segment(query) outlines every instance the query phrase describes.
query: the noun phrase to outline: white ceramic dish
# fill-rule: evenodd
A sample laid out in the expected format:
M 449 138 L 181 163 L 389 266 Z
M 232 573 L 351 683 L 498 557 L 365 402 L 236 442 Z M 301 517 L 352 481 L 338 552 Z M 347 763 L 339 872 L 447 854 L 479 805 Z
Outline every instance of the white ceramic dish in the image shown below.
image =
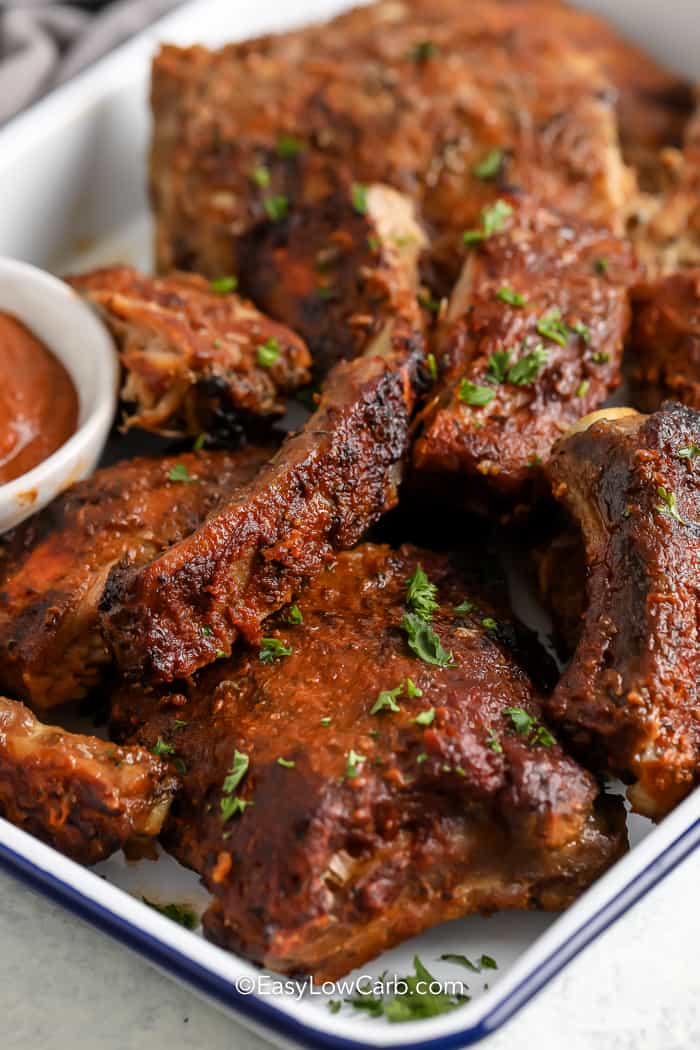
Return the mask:
M 0 532 L 7 530 L 45 505 L 61 491 L 93 470 L 102 452 L 115 411 L 118 379 L 118 362 L 113 343 L 104 325 L 77 295 L 59 279 L 33 266 L 12 259 L 0 258 L 0 309 L 17 317 L 50 349 L 66 368 L 75 386 L 80 401 L 77 431 L 53 454 L 21 477 L 0 486 Z
M 488 920 L 474 917 L 436 928 L 374 961 L 367 972 L 410 973 L 415 952 L 438 977 L 467 979 L 473 1001 L 452 1013 L 426 1021 L 395 1025 L 354 1013 L 349 1007 L 331 1015 L 324 997 L 301 996 L 268 990 L 263 994 L 248 994 L 246 984 L 256 973 L 253 966 L 175 925 L 141 903 L 140 897 L 190 903 L 199 911 L 208 899 L 195 877 L 164 856 L 156 863 L 128 864 L 120 854 L 101 865 L 96 872 L 84 869 L 0 820 L 0 864 L 145 956 L 163 971 L 193 987 L 278 1044 L 286 1046 L 357 1048 L 369 1046 L 430 1047 L 439 1050 L 473 1044 L 500 1026 L 574 956 L 700 843 L 700 789 L 656 828 L 640 818 L 629 818 L 632 851 L 563 915 L 503 914 Z M 0 251 L 59 269 L 122 261 L 147 266 L 150 260 L 150 231 L 144 187 L 144 154 L 148 130 L 146 102 L 149 57 L 158 39 L 216 44 L 326 16 L 348 4 L 335 0 L 256 0 L 255 5 L 216 0 L 197 0 L 36 107 L 0 134 Z M 689 73 L 699 74 L 697 0 L 670 0 L 663 8 L 637 0 L 593 0 L 587 5 L 607 13 L 660 57 Z M 481 979 L 435 960 L 443 953 L 492 954 L 500 968 Z M 521 595 L 515 595 L 520 614 L 529 614 Z

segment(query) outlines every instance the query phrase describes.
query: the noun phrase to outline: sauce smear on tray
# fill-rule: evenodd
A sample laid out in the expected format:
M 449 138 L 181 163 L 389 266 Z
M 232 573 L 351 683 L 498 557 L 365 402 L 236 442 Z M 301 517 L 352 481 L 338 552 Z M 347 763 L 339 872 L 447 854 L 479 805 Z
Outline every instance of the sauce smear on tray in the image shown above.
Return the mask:
M 13 480 L 35 467 L 60 447 L 76 430 L 78 415 L 78 400 L 75 388 L 66 370 L 53 354 L 22 324 L 9 314 L 0 313 L 0 375 L 4 376 L 0 390 L 0 484 Z

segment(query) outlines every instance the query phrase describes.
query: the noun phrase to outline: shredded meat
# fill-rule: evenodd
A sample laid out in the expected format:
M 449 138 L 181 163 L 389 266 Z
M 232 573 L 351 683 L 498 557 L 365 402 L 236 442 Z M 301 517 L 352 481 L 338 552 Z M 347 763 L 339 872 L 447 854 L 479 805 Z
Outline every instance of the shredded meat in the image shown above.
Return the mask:
M 635 288 L 633 299 L 633 323 L 631 335 L 631 375 L 635 397 L 639 407 L 651 411 L 659 407 L 664 399 L 670 397 L 681 401 L 695 408 L 700 408 L 700 269 L 689 269 L 655 281 L 642 284 Z
M 251 303 L 226 290 L 195 275 L 173 274 L 161 279 L 153 279 L 127 267 L 115 267 L 69 278 L 69 284 L 95 304 L 116 338 L 125 375 L 122 398 L 129 406 L 124 422 L 125 428 L 136 426 L 170 436 L 235 430 L 237 419 L 281 415 L 285 408 L 284 395 L 309 382 L 310 354 L 301 339 L 285 327 L 266 318 Z

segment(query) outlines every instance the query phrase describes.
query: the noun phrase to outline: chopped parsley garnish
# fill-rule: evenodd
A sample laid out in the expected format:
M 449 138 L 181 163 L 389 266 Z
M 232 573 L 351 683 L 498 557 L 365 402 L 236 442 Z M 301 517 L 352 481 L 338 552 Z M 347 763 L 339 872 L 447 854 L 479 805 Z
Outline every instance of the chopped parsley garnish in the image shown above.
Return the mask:
M 400 684 L 392 690 L 385 690 L 380 692 L 376 700 L 370 710 L 370 714 L 374 715 L 384 710 L 388 710 L 392 712 L 398 712 L 401 710 L 400 706 L 397 702 L 397 698 L 403 693 L 403 684 Z
M 609 353 L 605 351 L 597 351 L 592 354 L 592 359 L 594 363 L 598 364 L 602 364 L 609 363 L 611 358 Z
M 332 1014 L 336 1014 L 340 1011 L 342 1004 L 340 1000 L 329 1000 L 327 1005 L 329 1010 Z
M 413 960 L 415 973 L 395 980 L 395 987 L 402 988 L 399 992 L 389 997 L 367 990 L 344 1000 L 347 1005 L 372 1017 L 384 1017 L 391 1023 L 408 1022 L 436 1016 L 449 1012 L 470 1001 L 469 996 L 463 993 L 442 991 L 440 982 L 428 971 L 416 955 Z
M 517 293 L 507 286 L 502 286 L 498 291 L 496 297 L 501 301 L 515 307 L 521 307 L 526 305 L 526 299 L 521 293 Z
M 380 246 L 379 238 L 375 235 L 372 234 L 367 236 L 367 244 L 371 251 L 375 252 L 379 250 Z M 420 303 L 420 296 L 419 301 Z
M 496 383 L 502 383 L 506 381 L 510 364 L 511 352 L 507 350 L 497 350 L 489 357 L 487 372 L 487 379 Z
M 175 747 L 168 743 L 159 737 L 154 745 L 151 749 L 152 753 L 158 756 L 167 756 L 173 754 L 175 751 Z
M 657 494 L 662 502 L 656 505 L 655 509 L 662 514 L 672 518 L 681 524 L 686 524 L 678 511 L 677 498 L 675 493 L 661 486 L 657 487 Z
M 261 188 L 266 188 L 270 182 L 270 173 L 267 167 L 260 165 L 252 170 L 251 176 L 252 180 Z
M 431 582 L 420 564 L 418 564 L 414 572 L 407 580 L 406 603 L 413 611 L 426 620 L 430 620 L 433 614 L 439 605 L 436 599 L 438 589 L 436 585 Z
M 190 476 L 187 466 L 182 463 L 176 463 L 167 474 L 170 481 L 178 483 L 192 483 L 196 480 Z
M 188 721 L 183 719 L 175 718 L 173 724 L 174 729 L 179 729 L 183 728 L 188 725 Z
M 422 752 L 417 755 L 416 760 L 417 764 L 423 764 L 427 760 L 428 756 L 426 752 Z
M 248 806 L 252 805 L 253 803 L 242 799 L 234 795 L 222 797 L 220 805 L 221 811 L 221 819 L 224 824 L 234 816 L 240 813 L 242 814 Z
M 221 820 L 225 823 L 235 815 L 244 811 L 252 803 L 244 800 L 235 795 L 235 791 L 249 769 L 249 759 L 247 755 L 235 750 L 230 770 L 223 782 L 222 789 L 222 797 L 220 802 Z
M 535 381 L 548 359 L 548 353 L 542 345 L 536 347 L 522 357 L 509 368 L 507 375 L 507 381 L 520 386 L 527 385 Z
M 590 380 L 584 378 L 578 386 L 575 392 L 575 396 L 579 398 L 584 397 L 588 391 L 590 387 Z
M 211 280 L 210 285 L 210 289 L 217 294 L 227 294 L 235 291 L 238 286 L 238 278 L 232 275 L 227 275 Z
M 437 45 L 432 41 L 428 39 L 416 43 L 407 54 L 410 59 L 418 64 L 424 64 L 439 53 Z
M 316 293 L 322 300 L 327 301 L 331 299 L 335 293 L 335 289 L 333 283 L 329 283 L 317 286 Z
M 600 257 L 595 260 L 594 267 L 597 274 L 602 275 L 606 274 L 609 267 L 609 263 L 608 259 L 604 257 Z
M 463 966 L 472 972 L 479 973 L 485 969 L 498 969 L 496 961 L 491 957 L 484 954 L 475 962 L 471 960 L 465 955 L 461 954 L 446 953 L 440 956 L 440 960 L 451 962 Z
M 438 373 L 437 364 L 435 356 L 432 352 L 428 353 L 426 358 L 426 362 L 428 369 L 429 374 L 432 380 L 436 382 Z
M 332 720 L 330 716 L 325 716 L 320 719 L 320 724 L 325 727 L 328 727 L 331 723 Z
M 412 679 L 410 677 L 406 679 L 406 690 L 408 699 L 418 698 L 422 696 L 424 692 L 420 688 L 416 686 Z
M 469 600 L 465 600 L 458 605 L 454 607 L 454 612 L 458 614 L 466 614 L 472 611 L 475 607 L 473 603 Z
M 218 659 L 224 658 L 226 655 L 225 651 L 221 649 L 217 649 L 215 653 L 215 658 Z
M 286 159 L 295 157 L 306 150 L 306 144 L 301 140 L 285 133 L 280 133 L 277 138 L 276 149 L 277 155 L 282 159 Z
M 274 195 L 264 199 L 263 204 L 264 209 L 268 217 L 272 221 L 281 221 L 287 216 L 289 205 L 288 198 L 283 195 Z
M 362 215 L 366 214 L 368 205 L 367 198 L 367 187 L 358 183 L 353 183 L 351 190 L 351 198 L 353 207 L 357 213 Z
M 301 624 L 303 621 L 303 615 L 297 604 L 293 604 L 289 609 L 286 618 L 288 623 L 295 625 Z
M 502 166 L 504 155 L 503 150 L 499 148 L 493 148 L 489 152 L 473 169 L 473 174 L 478 178 L 484 180 L 489 180 L 495 178 L 498 174 Z
M 203 449 L 206 443 L 208 435 L 205 433 L 200 433 L 195 440 L 193 444 L 193 451 L 199 451 Z
M 292 650 L 288 643 L 281 639 L 274 637 L 263 637 L 261 647 L 259 653 L 259 660 L 264 663 L 268 664 L 277 659 L 288 656 L 292 654 Z
M 272 366 L 278 359 L 280 355 L 280 349 L 278 341 L 275 337 L 270 337 L 262 344 L 257 349 L 257 362 L 261 367 L 268 368 Z
M 366 760 L 366 756 L 362 755 L 351 749 L 347 756 L 345 776 L 349 779 L 354 779 L 359 776 L 362 766 Z
M 500 199 L 492 205 L 484 207 L 481 212 L 481 223 L 480 228 L 463 231 L 463 242 L 468 245 L 482 242 L 495 233 L 501 230 L 514 209 L 505 201 Z
M 480 386 L 464 378 L 460 382 L 458 392 L 458 396 L 460 401 L 465 404 L 476 407 L 483 407 L 489 404 L 495 396 L 494 391 L 485 386 Z
M 283 767 L 288 769 L 295 768 L 295 761 L 286 759 L 283 757 L 277 757 L 277 764 Z
M 502 753 L 503 749 L 498 735 L 492 728 L 488 733 L 486 739 L 486 743 L 490 750 L 498 754 Z
M 440 300 L 434 298 L 427 294 L 422 294 L 417 297 L 420 305 L 425 309 L 431 312 L 435 313 L 439 312 L 441 304 Z
M 212 637 L 213 633 L 212 629 L 207 625 L 202 625 L 200 629 L 202 636 L 207 637 Z
M 590 342 L 590 332 L 588 327 L 581 321 L 576 321 L 572 327 L 573 332 L 580 336 L 584 343 L 589 344 Z
M 173 759 L 173 763 L 177 771 L 183 775 L 184 775 L 188 772 L 188 768 L 186 762 L 180 756 L 175 756 Z
M 536 718 L 520 707 L 505 708 L 503 714 L 509 718 L 513 729 L 517 735 L 528 739 L 528 743 L 532 745 L 540 745 L 544 747 L 551 747 L 556 743 L 555 739 L 548 729 Z
M 537 331 L 541 336 L 546 337 L 564 347 L 567 345 L 569 334 L 569 328 L 562 319 L 559 307 L 553 307 L 537 322 Z
M 694 443 L 691 445 L 678 449 L 676 454 L 678 458 L 683 459 L 692 460 L 699 456 L 700 456 L 700 446 Z
M 435 716 L 435 709 L 432 707 L 420 713 L 412 720 L 415 724 L 423 726 L 428 726 L 433 723 Z
M 402 628 L 406 633 L 409 647 L 421 660 L 436 666 L 445 667 L 453 662 L 453 654 L 444 649 L 437 635 L 426 620 L 413 612 L 406 612 L 403 617 Z
M 165 905 L 161 905 L 143 896 L 142 901 L 151 908 L 157 911 L 168 918 L 189 930 L 195 929 L 199 922 L 198 916 L 189 906 L 175 903 L 170 903 Z
M 486 617 L 482 619 L 481 623 L 484 628 L 488 630 L 496 630 L 498 626 L 497 621 L 491 617 Z

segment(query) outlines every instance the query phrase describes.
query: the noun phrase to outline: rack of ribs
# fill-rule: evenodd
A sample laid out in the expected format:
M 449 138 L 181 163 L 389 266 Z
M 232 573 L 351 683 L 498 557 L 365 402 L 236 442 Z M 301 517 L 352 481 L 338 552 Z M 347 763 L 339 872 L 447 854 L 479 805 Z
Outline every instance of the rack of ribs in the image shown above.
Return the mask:
M 61 727 L 42 725 L 22 703 L 0 697 L 0 815 L 75 860 L 85 864 L 95 864 L 123 847 L 154 839 L 159 834 L 177 785 L 177 780 L 164 762 L 141 746 L 120 747 L 108 741 L 67 732 Z
M 435 392 L 421 414 L 422 429 L 413 449 L 413 464 L 418 482 L 454 490 L 451 478 L 462 483 L 464 500 L 476 509 L 509 512 L 519 505 L 528 505 L 544 486 L 541 468 L 557 438 L 581 416 L 602 404 L 619 382 L 622 351 L 629 320 L 628 286 L 637 271 L 629 246 L 605 230 L 564 217 L 530 198 L 503 197 L 483 213 L 481 224 L 474 229 L 472 248 L 440 325 L 436 348 L 439 374 Z
M 386 183 L 413 199 L 435 235 L 431 254 L 441 283 L 455 278 L 462 257 L 461 232 L 474 224 L 482 207 L 508 188 L 536 192 L 560 209 L 621 232 L 635 180 L 620 154 L 615 106 L 618 85 L 624 104 L 623 140 L 646 149 L 649 131 L 637 119 L 640 98 L 658 108 L 657 136 L 664 141 L 676 139 L 679 116 L 674 100 L 685 88 L 614 34 L 604 22 L 549 2 L 513 3 L 449 0 L 402 4 L 390 1 L 356 10 L 325 25 L 227 46 L 219 51 L 165 46 L 154 61 L 152 87 L 154 126 L 150 173 L 151 193 L 157 225 L 158 268 L 195 270 L 211 277 L 235 271 L 236 243 L 263 219 L 277 219 L 353 183 Z M 625 56 L 625 75 L 615 84 L 614 56 Z
M 130 407 L 124 422 L 125 428 L 136 426 L 168 436 L 234 431 L 239 420 L 284 414 L 286 394 L 310 382 L 310 354 L 300 338 L 287 328 L 265 317 L 250 303 L 232 292 L 235 281 L 231 276 L 209 282 L 197 275 L 175 274 L 156 280 L 123 265 L 68 278 L 68 283 L 97 307 L 117 342 L 126 380 L 120 396 Z
M 695 408 L 700 408 L 700 269 L 688 269 L 654 281 L 643 283 L 635 287 L 632 300 L 633 320 L 630 339 L 632 364 L 631 377 L 635 399 L 640 408 L 651 411 L 659 407 L 664 398 L 677 399 Z
M 381 315 L 381 325 L 368 324 L 362 339 L 355 333 L 354 359 L 337 363 L 328 374 L 317 407 L 301 431 L 288 437 L 277 454 L 252 482 L 237 490 L 190 536 L 144 566 L 117 565 L 109 576 L 102 603 L 102 627 L 121 670 L 130 677 L 168 681 L 189 675 L 230 650 L 239 633 L 252 642 L 260 637 L 260 622 L 289 601 L 304 582 L 320 570 L 335 551 L 352 548 L 375 521 L 395 504 L 409 440 L 409 424 L 424 359 L 423 317 L 416 297 L 417 279 L 416 251 L 392 256 L 392 264 L 405 270 L 400 279 L 402 292 Z M 371 188 L 373 230 L 382 239 L 394 226 L 377 218 L 374 203 L 411 215 L 410 203 L 396 204 L 396 194 Z M 348 282 L 353 268 L 359 285 L 366 260 L 363 247 L 345 259 Z M 374 309 L 371 288 L 365 287 L 363 299 L 368 314 Z M 348 345 L 339 323 L 337 334 L 342 345 Z
M 368 544 L 342 554 L 299 594 L 298 604 L 273 616 L 259 650 L 242 649 L 193 678 L 168 689 L 123 688 L 112 700 L 113 728 L 117 736 L 150 747 L 165 741 L 186 773 L 161 839 L 179 860 L 198 871 L 215 899 L 203 919 L 206 936 L 274 971 L 333 979 L 431 925 L 469 913 L 510 908 L 563 908 L 622 853 L 626 842 L 622 805 L 600 794 L 595 780 L 564 753 L 541 719 L 541 699 L 511 652 L 512 626 L 471 589 L 450 557 L 406 546 L 395 550 Z M 409 584 L 420 566 L 428 580 L 420 598 Z
M 249 447 L 235 452 L 201 452 L 157 459 L 135 458 L 98 471 L 90 478 L 71 487 L 44 510 L 0 539 L 0 687 L 41 710 L 81 697 L 100 680 L 111 659 L 99 631 L 98 607 L 109 571 L 114 564 L 141 565 L 190 534 L 235 489 L 252 478 L 272 454 L 274 449 Z
M 700 412 L 679 404 L 669 404 L 649 417 L 621 408 L 602 411 L 559 442 L 546 469 L 555 494 L 582 532 L 587 569 L 585 608 L 578 642 L 571 661 L 546 705 L 552 718 L 567 729 L 575 743 L 599 750 L 611 770 L 635 781 L 628 793 L 634 809 L 656 819 L 664 815 L 695 785 L 700 767 L 700 732 L 698 683 L 700 588 Z

